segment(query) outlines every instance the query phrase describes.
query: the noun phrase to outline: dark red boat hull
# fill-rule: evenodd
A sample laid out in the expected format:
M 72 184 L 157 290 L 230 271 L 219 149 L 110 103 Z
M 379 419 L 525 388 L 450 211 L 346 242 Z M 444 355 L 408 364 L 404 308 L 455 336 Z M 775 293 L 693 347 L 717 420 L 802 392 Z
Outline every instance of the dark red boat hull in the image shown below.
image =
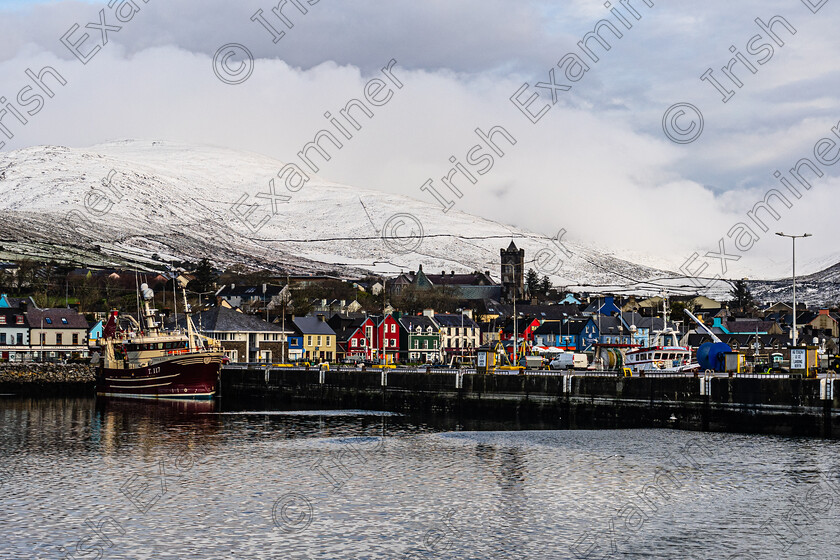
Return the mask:
M 216 394 L 222 359 L 220 355 L 193 355 L 176 357 L 149 367 L 130 369 L 108 369 L 100 367 L 97 377 L 97 395 L 110 397 L 145 398 L 210 399 Z

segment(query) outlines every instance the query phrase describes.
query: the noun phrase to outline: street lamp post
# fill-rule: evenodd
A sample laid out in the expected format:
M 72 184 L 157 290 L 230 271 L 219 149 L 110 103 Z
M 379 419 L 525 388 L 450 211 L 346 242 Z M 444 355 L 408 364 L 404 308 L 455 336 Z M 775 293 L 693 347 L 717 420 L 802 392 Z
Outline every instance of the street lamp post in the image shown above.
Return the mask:
M 809 233 L 798 235 L 785 234 L 782 232 L 777 232 L 776 235 L 778 236 L 791 238 L 792 242 L 792 272 L 793 294 L 793 307 L 792 342 L 792 346 L 796 346 L 797 342 L 796 307 L 796 285 L 795 262 L 795 240 L 798 238 L 805 238 L 813 235 Z

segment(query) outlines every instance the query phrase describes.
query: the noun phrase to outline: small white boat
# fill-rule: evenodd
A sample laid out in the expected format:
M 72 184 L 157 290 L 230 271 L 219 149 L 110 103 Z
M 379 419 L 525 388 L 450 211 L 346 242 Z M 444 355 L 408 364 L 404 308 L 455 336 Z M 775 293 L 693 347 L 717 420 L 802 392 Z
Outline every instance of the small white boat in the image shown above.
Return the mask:
M 626 352 L 626 367 L 630 368 L 633 373 L 646 372 L 673 372 L 686 371 L 685 366 L 690 364 L 691 352 L 689 348 L 680 346 L 677 339 L 678 333 L 672 329 L 668 328 L 661 331 L 656 331 L 654 341 L 651 346 L 639 348 Z

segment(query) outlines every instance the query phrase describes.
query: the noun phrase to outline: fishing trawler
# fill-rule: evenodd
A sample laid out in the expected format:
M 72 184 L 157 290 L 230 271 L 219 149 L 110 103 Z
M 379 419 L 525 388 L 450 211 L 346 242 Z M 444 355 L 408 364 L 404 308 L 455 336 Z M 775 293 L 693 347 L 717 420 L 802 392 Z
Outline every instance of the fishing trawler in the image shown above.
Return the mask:
M 224 355 L 219 341 L 200 334 L 192 322 L 190 310 L 184 293 L 185 330 L 177 329 L 169 331 L 163 330 L 150 303 L 155 294 L 146 284 L 141 284 L 140 291 L 143 300 L 141 318 L 142 324 L 130 316 L 125 316 L 132 327 L 125 329 L 120 329 L 118 312 L 113 310 L 103 331 L 100 353 L 95 354 L 92 363 L 98 365 L 97 378 L 97 396 L 134 398 L 199 399 L 211 398 L 215 395 Z

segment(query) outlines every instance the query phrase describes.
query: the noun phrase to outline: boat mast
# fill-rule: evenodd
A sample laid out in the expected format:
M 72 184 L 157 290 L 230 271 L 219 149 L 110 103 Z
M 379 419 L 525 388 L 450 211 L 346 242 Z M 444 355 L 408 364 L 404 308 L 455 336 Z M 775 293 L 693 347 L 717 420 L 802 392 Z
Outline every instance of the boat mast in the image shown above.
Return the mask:
M 186 320 L 186 324 L 188 336 L 188 350 L 192 353 L 195 349 L 194 338 L 194 334 L 192 322 L 191 317 L 191 310 L 187 302 L 186 294 L 186 290 L 183 288 L 182 293 Z

